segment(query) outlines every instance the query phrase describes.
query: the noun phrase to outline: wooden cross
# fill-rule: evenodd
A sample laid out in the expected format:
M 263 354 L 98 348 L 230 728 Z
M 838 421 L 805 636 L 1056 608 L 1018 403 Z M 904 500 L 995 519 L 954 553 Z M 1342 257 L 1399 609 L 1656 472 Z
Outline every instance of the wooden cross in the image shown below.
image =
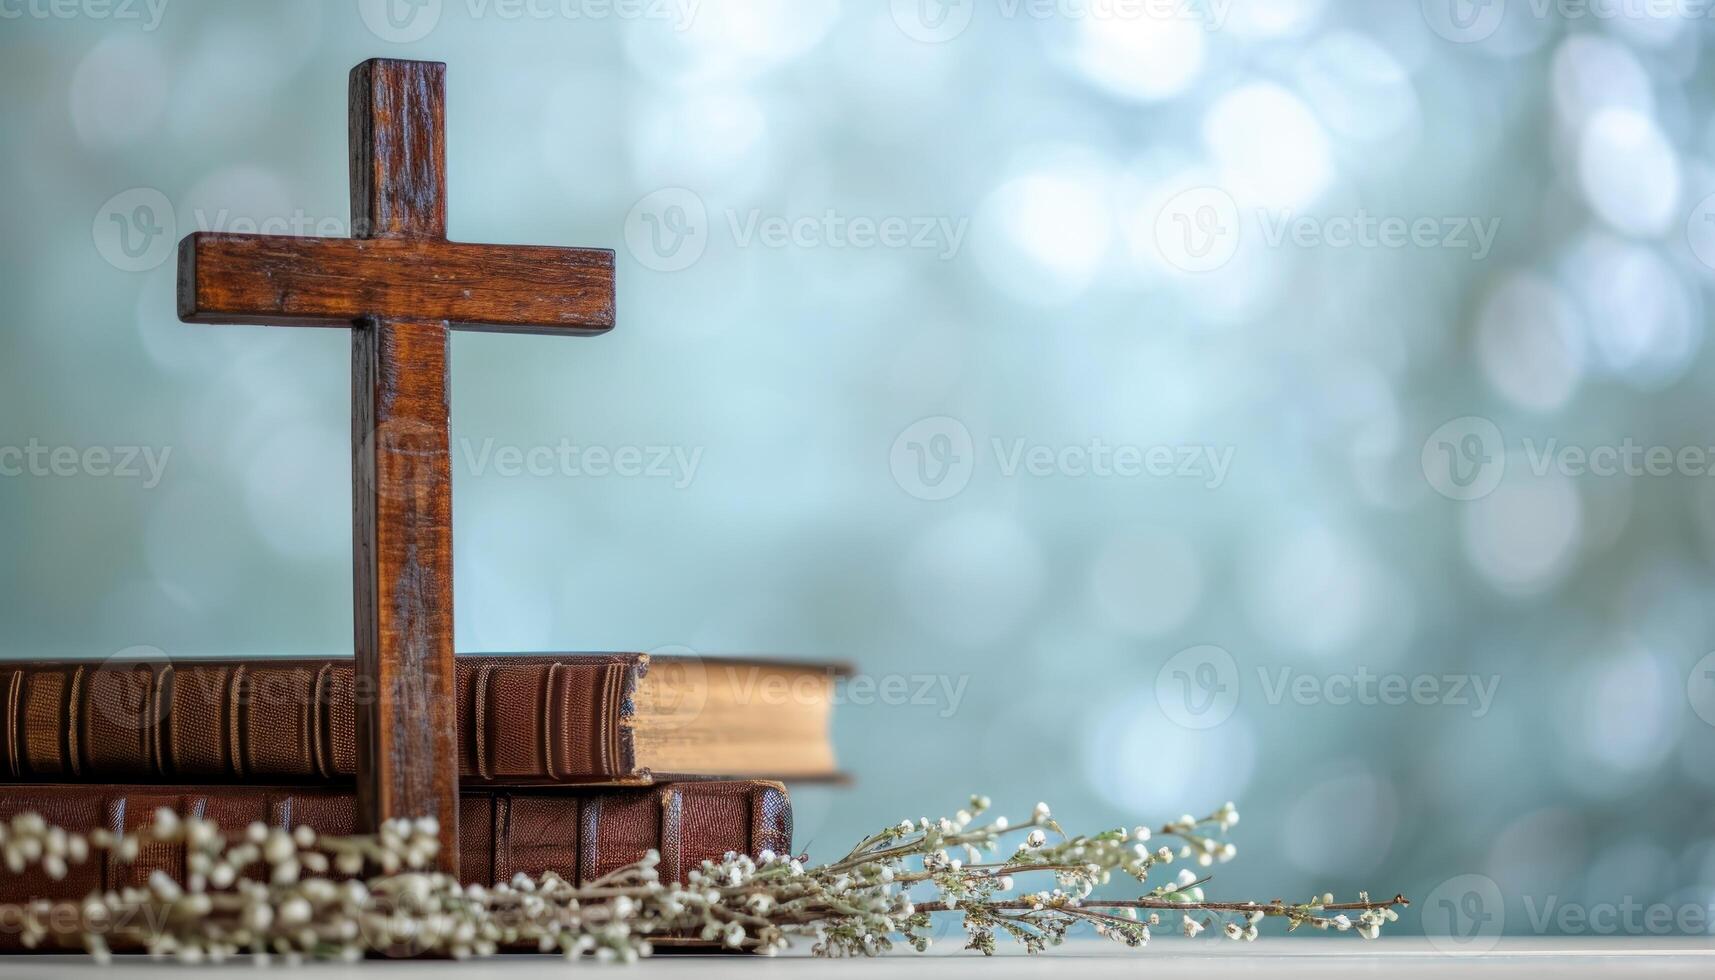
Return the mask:
M 441 826 L 440 866 L 457 872 L 457 726 L 455 703 L 448 364 L 449 328 L 547 334 L 596 334 L 614 326 L 614 254 L 612 250 L 454 243 L 446 239 L 444 103 L 445 65 L 440 63 L 376 59 L 357 66 L 350 74 L 349 113 L 352 237 L 344 239 L 193 233 L 179 244 L 178 315 L 187 322 L 350 327 L 353 332 L 353 483 L 355 655 L 360 689 L 375 692 L 356 711 L 358 819 L 371 831 L 390 818 L 434 816 Z

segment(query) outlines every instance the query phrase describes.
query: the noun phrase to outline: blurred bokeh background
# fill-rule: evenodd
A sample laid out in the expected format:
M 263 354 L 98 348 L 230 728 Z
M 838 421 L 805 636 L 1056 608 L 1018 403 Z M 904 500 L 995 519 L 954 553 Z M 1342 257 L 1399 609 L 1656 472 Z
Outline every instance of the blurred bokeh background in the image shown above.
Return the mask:
M 1218 869 L 1222 895 L 1405 890 L 1457 932 L 1472 888 L 1499 890 L 1507 931 L 1580 932 L 1544 908 L 1667 905 L 1677 931 L 1707 932 L 1715 918 L 1715 448 L 1715 382 L 1703 332 L 1715 267 L 1715 121 L 1710 4 L 1488 0 L 898 0 L 414 0 L 271 3 L 204 0 L 21 0 L 0 5 L 0 252 L 0 613 L 5 657 L 346 655 L 350 652 L 349 339 L 343 331 L 181 325 L 175 320 L 173 242 L 192 229 L 346 234 L 346 72 L 373 55 L 447 60 L 451 234 L 464 240 L 616 247 L 621 325 L 597 340 L 462 334 L 453 340 L 457 633 L 460 652 L 670 649 L 851 659 L 869 684 L 844 693 L 837 736 L 855 786 L 798 791 L 799 844 L 824 857 L 885 822 L 951 811 L 973 790 L 1016 812 L 1046 798 L 1069 823 L 1096 828 L 1241 804 L 1240 861 Z

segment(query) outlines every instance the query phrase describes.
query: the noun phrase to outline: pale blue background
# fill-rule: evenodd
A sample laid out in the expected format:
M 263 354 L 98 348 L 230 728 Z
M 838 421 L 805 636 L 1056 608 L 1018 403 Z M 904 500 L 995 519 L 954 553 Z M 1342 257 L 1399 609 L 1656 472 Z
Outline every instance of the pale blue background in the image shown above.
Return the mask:
M 141 645 L 173 656 L 342 654 L 350 650 L 348 340 L 344 332 L 179 325 L 171 260 L 126 272 L 110 201 L 166 200 L 176 235 L 226 217 L 344 222 L 346 71 L 370 55 L 447 60 L 451 233 L 460 239 L 618 248 L 620 327 L 598 340 L 461 334 L 453 341 L 459 651 L 684 649 L 852 659 L 871 676 L 944 676 L 960 697 L 842 707 L 839 746 L 856 788 L 799 793 L 799 839 L 821 857 L 885 822 L 953 810 L 974 789 L 1017 812 L 1047 798 L 1069 822 L 1094 828 L 1241 803 L 1240 862 L 1220 869 L 1219 892 L 1264 897 L 1361 888 L 1424 896 L 1456 874 L 1486 874 L 1506 894 L 1509 931 L 1553 901 L 1715 904 L 1715 726 L 1715 678 L 1692 669 L 1710 650 L 1715 482 L 1703 475 L 1532 475 L 1524 445 L 1715 445 L 1706 315 L 1714 135 L 1708 18 L 1568 15 L 1491 2 L 1462 37 L 1437 2 L 1234 0 L 1193 19 L 1102 20 L 1077 3 L 1038 17 L 982 0 L 964 30 L 939 41 L 910 4 L 825 0 L 701 4 L 690 22 L 447 0 L 419 40 L 367 28 L 356 3 L 168 2 L 160 19 L 95 19 L 96 4 L 0 20 L 1 248 L 0 446 L 143 446 L 172 451 L 160 483 L 85 475 L 0 477 L 3 655 L 103 657 Z M 1233 452 L 1225 480 L 1002 474 L 990 440 L 1046 445 L 1215 446 Z M 1268 244 L 1256 212 L 1500 221 L 1492 249 Z M 463 454 L 500 446 L 670 446 L 701 454 L 694 480 L 478 473 Z M 1272 703 L 1257 670 L 1336 681 L 1362 668 L 1376 674 L 1499 679 L 1490 706 Z M 741 242 L 747 219 L 828 214 L 944 220 L 964 231 L 954 250 Z M 1442 423 L 1474 415 L 1495 424 L 1511 457 L 1493 493 L 1458 501 L 1420 453 Z M 1233 260 L 1200 274 L 1173 265 L 1173 195 L 1212 187 L 1245 216 Z M 1240 697 L 1220 725 L 1176 725 L 1177 651 L 1218 645 Z M 919 435 L 949 432 L 946 415 L 971 435 L 971 482 L 948 500 L 913 478 Z M 704 208 L 701 260 L 678 272 L 637 244 L 687 200 Z

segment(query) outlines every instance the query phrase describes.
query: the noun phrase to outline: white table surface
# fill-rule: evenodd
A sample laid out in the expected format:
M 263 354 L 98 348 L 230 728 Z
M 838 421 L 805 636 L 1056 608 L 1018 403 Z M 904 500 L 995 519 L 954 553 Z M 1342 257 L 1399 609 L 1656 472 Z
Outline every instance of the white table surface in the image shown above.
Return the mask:
M 1150 970 L 1163 977 L 1312 977 L 1321 978 L 1385 973 L 1391 978 L 1407 977 L 1715 977 L 1715 939 L 1582 938 L 1574 939 L 1508 939 L 1482 955 L 1448 955 L 1422 939 L 1398 938 L 1368 942 L 1355 938 L 1280 936 L 1247 944 L 1222 941 L 1160 941 L 1135 952 L 1097 941 L 1071 942 L 1053 953 L 1032 958 L 1016 953 L 989 959 L 952 950 L 924 955 L 906 952 L 868 960 L 818 961 L 797 955 L 774 958 L 697 955 L 662 955 L 633 967 L 607 967 L 596 975 L 620 978 L 676 977 L 709 980 L 800 977 L 824 971 L 828 977 L 952 978 L 1084 980 L 1088 978 L 1135 978 Z M 488 977 L 521 980 L 574 976 L 591 964 L 570 964 L 553 957 L 510 956 L 470 963 L 372 961 L 360 964 L 310 964 L 298 971 L 317 980 L 347 977 L 385 977 L 400 980 L 422 977 Z M 0 977 L 95 978 L 125 971 L 141 977 L 256 978 L 259 971 L 247 961 L 216 967 L 191 967 L 124 956 L 105 969 L 80 956 L 0 957 Z M 272 967 L 266 973 L 281 976 L 284 967 Z

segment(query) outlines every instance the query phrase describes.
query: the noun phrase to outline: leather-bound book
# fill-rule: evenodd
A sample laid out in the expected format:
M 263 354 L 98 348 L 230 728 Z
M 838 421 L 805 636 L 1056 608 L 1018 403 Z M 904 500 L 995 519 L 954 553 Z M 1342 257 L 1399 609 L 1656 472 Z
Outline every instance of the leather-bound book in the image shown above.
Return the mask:
M 684 777 L 832 778 L 837 775 L 829 728 L 837 666 L 714 658 L 544 654 L 459 657 L 456 676 L 462 786 L 638 785 Z M 375 693 L 358 687 L 350 659 L 251 659 L 239 660 L 35 661 L 0 665 L 6 724 L 0 731 L 0 782 L 351 784 L 356 770 L 354 709 Z
M 776 782 L 703 780 L 646 787 L 597 790 L 523 789 L 467 789 L 461 793 L 459 874 L 464 883 L 493 884 L 521 872 L 535 876 L 552 871 L 569 880 L 586 881 L 641 859 L 650 848 L 659 851 L 662 878 L 680 880 L 704 859 L 718 859 L 731 850 L 756 856 L 766 849 L 782 854 L 791 852 L 792 812 L 785 788 Z M 283 828 L 306 825 L 323 834 L 348 835 L 354 832 L 355 805 L 353 793 L 332 788 L 201 788 L 176 792 L 159 786 L 53 785 L 15 785 L 0 795 L 0 821 L 30 811 L 67 830 L 133 831 L 151 823 L 159 807 L 214 820 L 231 837 L 256 821 Z M 35 868 L 18 877 L 0 870 L 0 903 L 17 905 L 40 899 L 73 903 L 94 892 L 144 884 L 157 868 L 184 882 L 186 872 L 183 846 L 146 844 L 136 861 L 126 863 L 95 855 L 56 882 Z M 20 948 L 16 930 L 0 932 L 0 951 Z

